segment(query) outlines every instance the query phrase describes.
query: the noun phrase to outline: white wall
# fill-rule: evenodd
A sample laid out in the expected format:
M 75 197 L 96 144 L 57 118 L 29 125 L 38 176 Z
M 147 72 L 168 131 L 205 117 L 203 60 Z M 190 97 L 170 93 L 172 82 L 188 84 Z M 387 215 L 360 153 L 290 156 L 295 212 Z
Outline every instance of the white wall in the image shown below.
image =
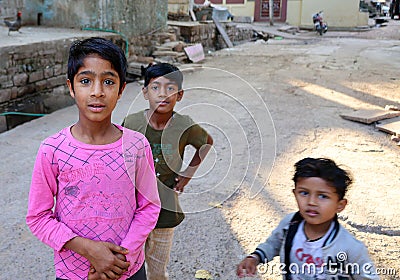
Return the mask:
M 368 14 L 359 12 L 359 0 L 288 0 L 288 11 L 287 22 L 292 25 L 303 27 L 313 27 L 312 18 L 312 14 L 321 10 L 324 10 L 324 19 L 330 27 L 339 28 L 353 28 L 361 26 L 368 26 Z

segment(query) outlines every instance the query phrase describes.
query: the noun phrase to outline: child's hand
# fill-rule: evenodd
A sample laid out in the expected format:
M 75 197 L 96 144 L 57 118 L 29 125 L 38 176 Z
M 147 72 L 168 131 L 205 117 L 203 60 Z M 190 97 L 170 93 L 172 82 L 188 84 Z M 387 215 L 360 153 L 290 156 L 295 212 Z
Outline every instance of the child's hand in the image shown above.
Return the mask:
M 237 267 L 237 274 L 240 278 L 243 277 L 249 276 L 253 276 L 256 274 L 256 270 L 257 266 L 259 263 L 258 259 L 251 257 L 250 258 L 249 256 L 244 259 L 241 262 Z
M 88 275 L 88 280 L 95 280 L 102 279 L 100 273 L 96 272 L 95 268 L 91 265 L 90 268 Z M 114 253 L 115 256 L 119 259 L 123 261 L 126 261 L 126 256 L 122 254 L 118 253 Z M 116 278 L 114 279 L 119 279 L 122 275 L 122 274 Z M 122 273 L 126 272 L 127 268 L 126 270 Z
M 184 187 L 187 185 L 191 178 L 180 176 L 179 176 L 175 178 L 176 186 L 175 184 L 174 190 L 179 193 L 178 194 L 184 191 Z
M 88 275 L 88 279 L 92 280 L 99 279 L 119 279 L 124 272 L 126 272 L 130 264 L 126 259 L 125 255 L 129 253 L 128 250 L 112 243 L 106 242 L 93 242 L 88 258 L 88 259 L 91 264 L 91 268 Z

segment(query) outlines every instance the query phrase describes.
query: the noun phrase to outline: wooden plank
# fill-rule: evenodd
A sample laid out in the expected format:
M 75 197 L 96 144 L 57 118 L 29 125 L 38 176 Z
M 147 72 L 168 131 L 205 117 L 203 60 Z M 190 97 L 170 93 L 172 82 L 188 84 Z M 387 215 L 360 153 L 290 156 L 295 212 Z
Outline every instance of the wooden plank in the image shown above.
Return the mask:
M 192 21 L 197 21 L 197 19 L 195 15 L 195 14 L 192 9 L 189 9 L 189 11 Z
M 195 45 L 184 48 L 184 50 L 188 58 L 193 62 L 198 62 L 204 59 L 205 57 L 203 47 L 199 42 L 199 44 L 195 44 Z
M 146 64 L 135 62 L 130 62 L 127 68 L 127 75 L 132 75 L 136 76 L 141 77 L 143 73 L 142 72 L 142 67 L 147 67 L 148 64 Z
M 346 119 L 363 123 L 370 124 L 377 121 L 385 119 L 393 118 L 399 116 L 400 116 L 400 112 L 398 111 L 389 111 L 382 109 L 372 109 L 370 110 L 360 110 L 353 113 L 339 115 L 343 118 Z
M 162 51 L 157 50 L 152 53 L 153 56 L 164 56 L 177 57 L 181 55 L 181 53 L 172 51 Z
M 397 121 L 389 122 L 382 124 L 376 125 L 376 129 L 377 128 L 380 130 L 393 135 L 400 135 L 400 120 Z
M 233 45 L 228 36 L 225 30 L 217 19 L 213 17 L 213 21 L 215 24 L 217 28 L 217 29 L 223 38 L 225 42 L 229 48 L 233 48 Z
M 252 17 L 248 16 L 234 16 L 233 21 L 233 22 L 238 23 L 252 23 L 253 21 Z

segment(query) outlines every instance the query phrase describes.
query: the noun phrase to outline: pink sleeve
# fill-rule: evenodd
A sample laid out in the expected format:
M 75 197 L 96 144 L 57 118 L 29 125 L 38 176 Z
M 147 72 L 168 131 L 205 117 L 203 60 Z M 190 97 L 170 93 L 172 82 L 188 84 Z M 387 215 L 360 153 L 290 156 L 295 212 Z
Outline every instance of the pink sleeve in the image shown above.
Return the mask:
M 34 235 L 40 240 L 54 249 L 59 251 L 63 248 L 64 244 L 77 235 L 69 228 L 64 224 L 56 220 L 53 210 L 54 204 L 54 198 L 57 193 L 57 179 L 58 168 L 57 163 L 51 163 L 48 158 L 52 158 L 52 153 L 46 153 L 42 145 L 38 152 L 33 171 L 28 203 L 28 209 L 26 219 L 27 224 Z
M 126 162 L 129 175 L 130 175 L 132 180 L 134 180 L 136 188 L 136 195 L 137 207 L 135 213 L 135 215 L 125 239 L 121 241 L 121 246 L 129 249 L 130 253 L 127 258 L 131 263 L 135 263 L 139 258 L 142 253 L 143 247 L 148 235 L 156 225 L 161 205 L 158 193 L 157 183 L 156 179 L 152 153 L 149 144 L 144 136 L 142 140 L 144 145 L 143 149 L 139 153 L 134 166 L 135 174 L 132 174 L 133 168 L 129 168 L 129 162 Z

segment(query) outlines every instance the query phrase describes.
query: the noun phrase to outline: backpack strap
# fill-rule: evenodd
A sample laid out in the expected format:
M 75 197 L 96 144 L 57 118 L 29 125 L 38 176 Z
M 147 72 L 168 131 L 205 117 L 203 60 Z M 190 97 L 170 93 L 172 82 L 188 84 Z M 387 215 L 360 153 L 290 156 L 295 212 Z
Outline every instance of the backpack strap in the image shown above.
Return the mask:
M 291 278 L 289 267 L 290 265 L 290 252 L 293 244 L 293 240 L 295 235 L 296 234 L 301 221 L 303 220 L 303 219 L 298 211 L 293 217 L 290 222 L 285 241 L 285 246 L 284 250 L 285 254 L 284 260 L 285 264 L 284 270 L 286 274 L 286 279 L 290 280 Z

